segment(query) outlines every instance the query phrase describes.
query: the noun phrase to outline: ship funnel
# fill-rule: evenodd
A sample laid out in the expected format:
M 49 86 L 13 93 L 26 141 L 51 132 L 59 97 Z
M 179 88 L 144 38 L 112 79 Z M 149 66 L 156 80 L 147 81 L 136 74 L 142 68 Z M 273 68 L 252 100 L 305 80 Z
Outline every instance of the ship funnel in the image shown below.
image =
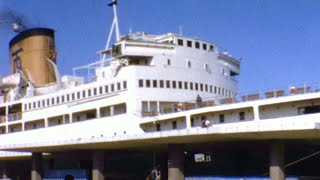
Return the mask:
M 21 72 L 32 82 L 34 86 L 40 87 L 51 83 L 56 82 L 56 77 L 54 68 L 52 64 L 47 60 L 49 59 L 56 64 L 56 54 L 54 36 L 54 30 L 46 28 L 33 28 L 21 32 L 12 39 L 9 44 L 10 52 L 10 70 L 11 74 Z

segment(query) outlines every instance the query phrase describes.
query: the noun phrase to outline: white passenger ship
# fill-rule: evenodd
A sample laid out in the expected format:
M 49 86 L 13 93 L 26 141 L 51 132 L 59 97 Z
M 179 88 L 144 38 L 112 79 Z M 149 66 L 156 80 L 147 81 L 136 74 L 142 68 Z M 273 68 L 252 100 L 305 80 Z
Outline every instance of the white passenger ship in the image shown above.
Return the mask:
M 153 35 L 141 32 L 121 36 L 113 46 L 100 52 L 104 58 L 94 63 L 77 68 L 73 70 L 89 69 L 95 72 L 86 79 L 76 75 L 60 77 L 56 64 L 56 55 L 54 47 L 54 31 L 46 28 L 36 28 L 23 31 L 10 41 L 11 75 L 0 78 L 0 150 L 38 152 L 47 152 L 80 149 L 117 149 L 169 143 L 184 143 L 232 140 L 261 140 L 280 139 L 289 140 L 318 139 L 320 103 L 320 95 L 317 91 L 319 86 L 306 85 L 243 95 L 237 94 L 238 78 L 240 71 L 240 60 L 234 58 L 228 53 L 220 52 L 216 43 L 172 33 Z M 2 158 L 25 155 L 13 153 L 3 153 Z M 117 27 L 116 15 L 112 26 Z M 105 56 L 111 56 L 108 60 Z

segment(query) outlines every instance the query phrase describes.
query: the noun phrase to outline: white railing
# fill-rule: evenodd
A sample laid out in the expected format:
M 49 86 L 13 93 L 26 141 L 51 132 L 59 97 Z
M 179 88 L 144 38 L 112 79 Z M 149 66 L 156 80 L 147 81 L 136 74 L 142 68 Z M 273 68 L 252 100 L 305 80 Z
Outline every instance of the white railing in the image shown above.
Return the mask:
M 203 99 L 200 103 L 195 100 L 192 101 L 178 102 L 167 105 L 160 106 L 160 113 L 155 109 L 148 111 L 141 111 L 142 117 L 149 117 L 156 116 L 162 114 L 166 114 L 183 111 L 201 108 L 205 107 L 221 105 L 252 101 L 264 99 L 278 98 L 281 97 L 298 95 L 319 92 L 320 94 L 320 83 L 309 84 L 309 85 L 305 84 L 298 86 L 292 86 L 285 88 L 268 90 L 250 93 L 244 93 L 238 94 L 233 97 L 220 98 L 222 97 L 216 98 L 209 98 Z

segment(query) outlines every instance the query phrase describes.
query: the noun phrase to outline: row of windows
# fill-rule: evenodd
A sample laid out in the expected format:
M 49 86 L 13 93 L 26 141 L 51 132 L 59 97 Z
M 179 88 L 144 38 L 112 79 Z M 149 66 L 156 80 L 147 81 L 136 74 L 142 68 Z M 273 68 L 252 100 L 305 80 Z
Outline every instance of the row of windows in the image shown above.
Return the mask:
M 224 88 L 219 87 L 211 85 L 199 83 L 189 82 L 178 81 L 172 80 L 174 81 L 168 80 L 155 80 L 143 79 L 139 79 L 138 86 L 141 88 L 145 87 L 148 88 L 170 88 L 177 89 L 192 90 L 199 91 L 208 92 L 228 97 L 232 97 L 233 96 L 233 92 Z
M 194 48 L 198 49 L 202 48 L 200 49 L 205 50 L 214 51 L 214 46 L 209 44 L 209 45 L 205 43 L 202 42 L 201 44 L 199 41 L 195 41 L 180 39 L 179 40 L 178 38 L 177 43 L 180 46 L 184 46 L 186 43 L 186 47 Z
M 244 121 L 245 119 L 245 112 L 241 111 L 243 112 L 239 112 L 239 119 L 240 121 Z M 219 114 L 219 123 L 224 123 L 225 121 L 225 115 L 223 114 Z M 177 129 L 177 121 L 172 121 L 172 129 Z M 161 124 L 157 123 L 156 126 L 156 131 L 161 131 Z M 196 125 L 195 126 L 195 122 L 194 118 L 191 118 L 191 127 L 195 127 Z M 204 117 L 203 115 L 201 119 L 206 119 L 205 115 Z
M 30 110 L 38 108 L 42 108 L 67 102 L 68 102 L 85 98 L 113 92 L 122 90 L 127 89 L 127 83 L 128 82 L 124 81 L 122 83 L 120 82 L 103 86 L 93 88 L 80 91 L 71 93 L 68 94 L 50 98 L 48 98 L 24 104 L 24 110 Z

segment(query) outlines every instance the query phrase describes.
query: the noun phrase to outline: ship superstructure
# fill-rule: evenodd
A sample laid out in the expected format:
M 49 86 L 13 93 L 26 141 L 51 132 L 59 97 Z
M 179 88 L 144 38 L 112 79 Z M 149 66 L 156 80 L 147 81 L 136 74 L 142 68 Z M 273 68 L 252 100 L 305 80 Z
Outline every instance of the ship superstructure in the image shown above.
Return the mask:
M 52 155 L 59 152 L 76 151 L 88 151 L 93 152 L 92 179 L 103 179 L 101 160 L 105 161 L 102 151 L 131 149 L 161 151 L 165 148 L 170 156 L 163 158 L 173 163 L 162 166 L 162 179 L 184 179 L 183 162 L 184 145 L 190 145 L 189 149 L 194 149 L 195 144 L 203 143 L 240 142 L 271 142 L 270 158 L 275 168 L 270 168 L 271 177 L 282 180 L 285 175 L 281 169 L 283 165 L 283 145 L 279 141 L 308 139 L 314 143 L 318 141 L 320 104 L 318 84 L 297 86 L 249 94 L 238 94 L 238 76 L 240 72 L 240 60 L 232 57 L 229 53 L 221 52 L 215 43 L 195 38 L 172 33 L 157 35 L 150 35 L 144 32 L 133 33 L 120 37 L 117 29 L 117 41 L 109 48 L 110 36 L 105 50 L 100 51 L 101 59 L 96 62 L 72 69 L 76 72 L 84 69 L 94 70 L 86 77 L 81 77 L 76 74 L 60 76 L 56 64 L 58 64 L 54 41 L 54 31 L 47 28 L 34 28 L 20 33 L 10 41 L 11 75 L 0 78 L 0 150 L 31 152 L 36 167 L 39 158 L 46 152 Z M 27 153 L 3 153 L 0 158 L 11 159 L 30 157 Z M 211 162 L 211 156 L 197 154 L 196 162 Z M 32 179 L 37 179 L 41 176 L 38 170 L 33 170 Z M 112 26 L 118 27 L 116 17 Z M 116 0 L 111 4 L 115 11 Z

